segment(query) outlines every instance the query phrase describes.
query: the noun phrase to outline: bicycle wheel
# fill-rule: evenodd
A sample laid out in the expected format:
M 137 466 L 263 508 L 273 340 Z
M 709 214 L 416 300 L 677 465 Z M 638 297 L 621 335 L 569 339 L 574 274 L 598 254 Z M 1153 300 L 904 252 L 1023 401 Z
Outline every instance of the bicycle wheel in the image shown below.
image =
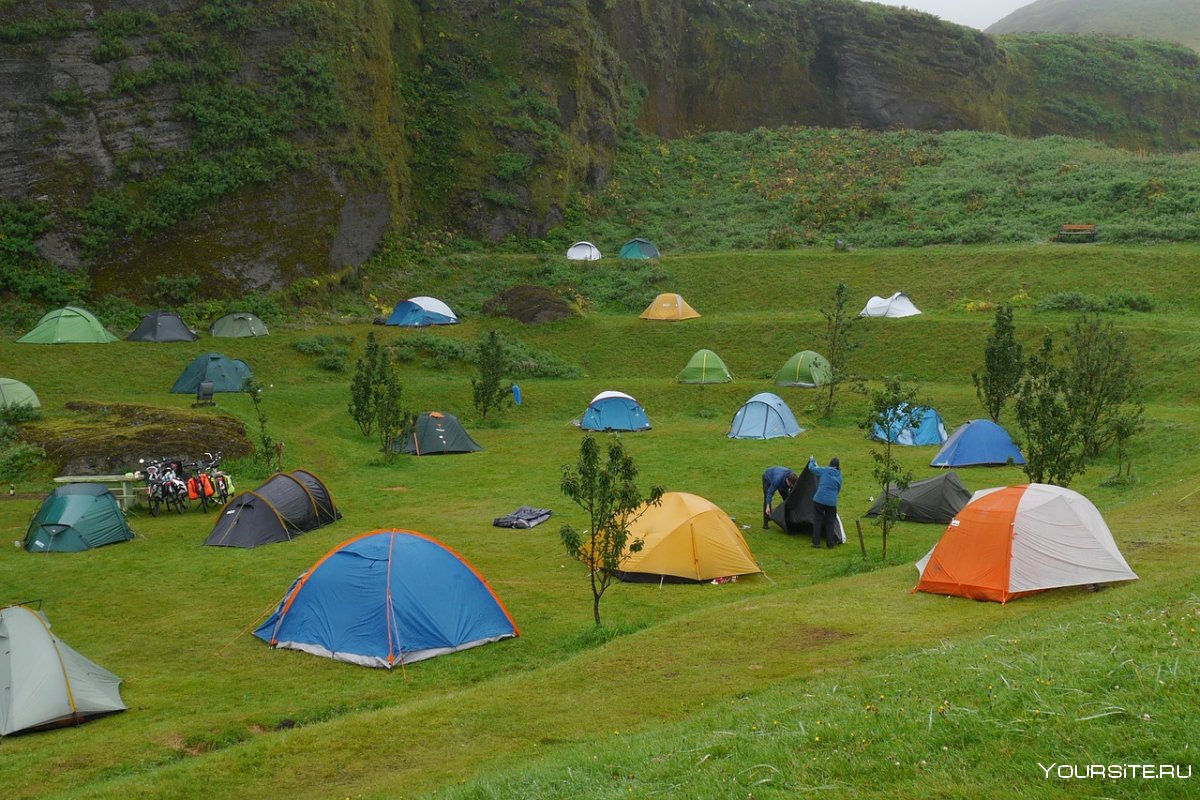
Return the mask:
M 197 494 L 200 508 L 203 513 L 207 513 L 208 510 L 209 500 L 202 486 L 201 487 Z
M 147 501 L 149 513 L 153 517 L 157 517 L 159 513 L 161 502 L 161 498 L 155 493 L 151 492 L 148 496 Z
M 216 492 L 215 497 L 217 498 L 219 505 L 223 507 L 228 501 L 228 495 L 227 482 L 224 476 L 218 475 L 215 479 L 215 486 Z
M 179 493 L 173 493 L 169 501 L 174 505 L 177 514 L 183 514 L 186 503 L 185 498 L 187 496 Z

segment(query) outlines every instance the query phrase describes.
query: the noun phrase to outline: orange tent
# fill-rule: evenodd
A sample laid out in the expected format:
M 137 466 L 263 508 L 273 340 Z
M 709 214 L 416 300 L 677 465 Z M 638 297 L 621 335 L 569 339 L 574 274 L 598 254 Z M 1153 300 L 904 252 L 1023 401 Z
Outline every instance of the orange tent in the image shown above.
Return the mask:
M 646 320 L 667 321 L 678 321 L 701 317 L 678 293 L 665 293 L 657 296 L 654 300 L 643 312 L 639 317 Z
M 915 590 L 1002 602 L 1051 588 L 1138 579 L 1120 553 L 1101 514 L 1087 498 L 1069 489 L 1045 484 L 1031 484 L 978 491 L 952 521 L 935 547 L 916 566 L 922 575 Z

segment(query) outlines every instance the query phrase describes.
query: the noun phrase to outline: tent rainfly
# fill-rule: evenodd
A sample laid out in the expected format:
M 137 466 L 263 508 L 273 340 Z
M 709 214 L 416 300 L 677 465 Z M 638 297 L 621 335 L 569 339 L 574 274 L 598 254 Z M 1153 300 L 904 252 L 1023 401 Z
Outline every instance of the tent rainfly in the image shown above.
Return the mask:
M 988 419 L 974 419 L 961 424 L 946 441 L 930 463 L 933 467 L 992 466 L 1009 464 L 1024 465 L 1026 460 L 1007 432 L 1000 426 Z
M 296 536 L 334 522 L 341 517 L 325 484 L 312 473 L 305 470 L 295 470 L 290 473 L 277 473 L 254 490 L 240 493 L 230 500 L 222 510 L 211 533 L 205 541 L 204 545 L 252 548 L 262 545 L 290 540 Z
M 772 521 L 789 534 L 812 534 L 814 525 L 814 498 L 819 482 L 817 476 L 806 466 L 799 472 L 796 484 L 791 490 L 786 500 L 772 507 L 771 514 Z M 846 539 L 844 527 L 839 514 L 836 518 L 837 527 L 836 534 L 839 540 L 844 543 Z
M 647 240 L 642 238 L 635 238 L 625 243 L 620 249 L 619 254 L 620 259 L 650 259 L 660 257 L 660 252 L 656 246 Z
M 659 321 L 679 321 L 701 317 L 678 293 L 664 293 L 657 296 L 640 315 L 640 319 Z
M 410 327 L 421 327 L 435 325 L 445 325 L 456 324 L 460 321 L 457 316 L 446 303 L 436 298 L 425 296 L 418 296 L 398 303 L 386 321 L 387 325 Z
M 479 572 L 450 547 L 428 536 L 410 530 L 375 530 L 345 541 L 329 551 L 291 585 L 275 612 L 254 633 L 275 648 L 287 648 L 363 666 L 388 668 L 519 636 L 519 632 L 507 609 Z
M 595 396 L 583 414 L 580 427 L 585 430 L 600 431 L 635 431 L 650 430 L 651 424 L 644 409 L 632 396 L 618 391 L 604 391 Z
M 678 383 L 695 384 L 703 384 L 726 383 L 732 381 L 732 376 L 725 364 L 715 352 L 707 349 L 701 349 L 695 353 L 677 377 Z
M 252 376 L 249 366 L 241 359 L 231 359 L 214 351 L 200 355 L 192 360 L 170 389 L 171 393 L 195 394 L 202 382 L 212 383 L 212 392 L 242 392 L 246 380 Z
M 30 552 L 76 552 L 133 539 L 133 534 L 116 500 L 106 486 L 95 483 L 75 483 L 58 486 L 45 498 L 29 524 L 24 542 L 25 549 Z
M 439 411 L 431 411 L 420 414 L 410 435 L 397 444 L 398 452 L 416 456 L 469 453 L 484 450 L 473 439 L 454 415 Z
M 217 319 L 210 327 L 210 334 L 215 337 L 230 338 L 242 338 L 262 336 L 268 335 L 268 329 L 264 322 L 257 316 L 249 312 L 234 312 Z
M 25 606 L 15 605 L 0 609 L 0 705 L 0 736 L 77 725 L 88 720 L 127 709 L 119 694 L 120 678 L 86 658 L 54 635 L 46 615 Z
M 23 405 L 33 409 L 41 408 L 40 401 L 33 389 L 22 382 L 12 378 L 0 378 L 0 408 L 5 408 Z
M 145 315 L 136 329 L 126 337 L 128 341 L 151 342 L 176 342 L 195 341 L 199 337 L 185 325 L 177 313 L 158 310 Z
M 948 524 L 971 499 L 971 493 L 962 483 L 955 473 L 951 471 L 924 480 L 913 482 L 904 491 L 898 491 L 895 485 L 889 485 L 888 497 L 898 497 L 900 502 L 900 512 L 904 520 L 913 522 Z M 877 516 L 882 510 L 884 498 L 880 497 L 866 512 L 866 516 Z
M 907 317 L 921 314 L 920 311 L 904 293 L 898 292 L 887 298 L 872 296 L 858 316 L 863 317 L 883 317 L 896 318 Z
M 775 377 L 775 384 L 779 386 L 813 388 L 827 385 L 832 378 L 832 369 L 827 359 L 823 356 L 811 350 L 804 350 L 793 355 L 777 373 Z
M 768 439 L 780 437 L 793 437 L 804 431 L 798 424 L 791 410 L 781 398 L 773 393 L 763 392 L 753 396 L 737 411 L 732 421 L 727 438 L 752 439 Z
M 602 257 L 601 251 L 593 244 L 587 241 L 580 241 L 571 245 L 567 252 L 566 256 L 568 260 L 581 261 L 591 261 L 600 260 Z
M 105 343 L 117 341 L 117 337 L 112 335 L 93 314 L 84 309 L 71 306 L 67 306 L 46 313 L 30 331 L 18 339 L 17 343 Z
M 915 590 L 1002 603 L 1046 589 L 1138 579 L 1120 552 L 1101 514 L 1085 496 L 1066 488 L 1042 483 L 979 490 L 949 524 L 939 542 L 916 565 L 921 577 Z
M 690 493 L 667 492 L 657 506 L 643 505 L 629 530 L 629 542 L 641 540 L 642 546 L 638 552 L 625 551 L 620 560 L 620 568 L 615 574 L 623 580 L 637 582 L 697 583 L 728 576 L 755 574 L 762 571 L 735 523 L 721 508 L 704 498 Z M 585 552 L 582 559 L 593 564 L 598 560 Z
M 886 425 L 873 425 L 871 437 L 879 441 L 889 441 L 894 444 L 907 446 L 941 445 L 948 439 L 943 420 L 936 410 L 927 406 L 910 407 L 907 403 L 902 403 L 886 411 Z

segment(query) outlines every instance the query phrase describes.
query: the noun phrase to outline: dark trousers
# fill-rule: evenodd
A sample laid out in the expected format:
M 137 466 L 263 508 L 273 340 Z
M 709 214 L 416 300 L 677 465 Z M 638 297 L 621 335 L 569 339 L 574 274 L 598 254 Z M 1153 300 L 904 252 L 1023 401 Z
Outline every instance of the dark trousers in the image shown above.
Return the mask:
M 812 546 L 820 546 L 823 537 L 827 548 L 832 548 L 841 543 L 837 534 L 837 511 L 836 506 L 830 506 L 814 502 Z

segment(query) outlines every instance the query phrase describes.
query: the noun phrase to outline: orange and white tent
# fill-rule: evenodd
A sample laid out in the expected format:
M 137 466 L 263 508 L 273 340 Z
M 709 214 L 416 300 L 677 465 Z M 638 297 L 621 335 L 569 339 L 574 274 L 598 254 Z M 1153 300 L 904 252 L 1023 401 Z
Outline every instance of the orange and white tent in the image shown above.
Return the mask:
M 1047 589 L 1138 579 L 1125 561 L 1100 513 L 1086 497 L 1067 488 L 1037 483 L 977 491 L 952 521 L 937 544 L 916 564 L 921 576 L 915 590 L 1003 602 Z
M 678 293 L 664 293 L 658 295 L 654 300 L 641 314 L 640 318 L 648 320 L 675 321 L 697 318 L 701 316 Z
M 641 551 L 627 554 L 617 574 L 621 579 L 635 581 L 700 582 L 722 577 L 761 573 L 760 568 L 736 524 L 721 508 L 703 497 L 684 492 L 668 492 L 663 495 L 659 505 L 646 507 L 630 528 L 628 541 L 643 540 Z

